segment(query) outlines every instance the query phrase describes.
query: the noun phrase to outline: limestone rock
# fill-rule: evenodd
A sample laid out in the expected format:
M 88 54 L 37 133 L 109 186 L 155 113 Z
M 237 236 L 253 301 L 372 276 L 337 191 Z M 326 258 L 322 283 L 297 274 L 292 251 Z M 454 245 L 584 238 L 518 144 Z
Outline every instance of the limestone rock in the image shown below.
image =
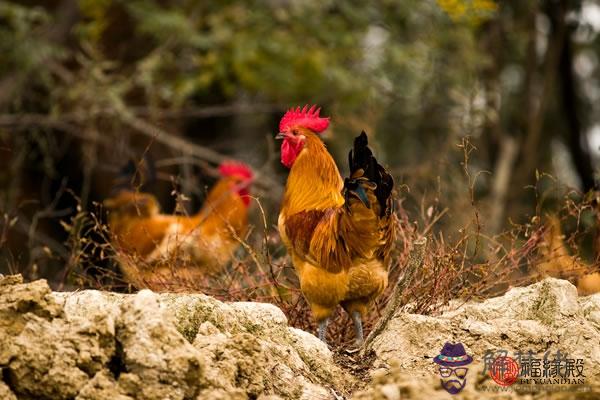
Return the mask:
M 62 308 L 54 299 L 45 281 L 37 281 L 27 285 L 8 277 L 0 280 L 0 311 L 2 323 L 0 327 L 0 368 L 5 370 L 3 375 L 14 392 L 18 395 L 61 399 L 74 397 L 90 378 L 109 361 L 114 351 L 114 325 L 103 316 L 87 320 L 83 319 L 75 319 L 69 323 L 65 320 Z
M 17 400 L 17 398 L 13 392 L 10 389 L 4 382 L 0 381 L 0 398 L 6 400 Z
M 367 388 L 353 393 L 352 400 L 413 400 L 426 399 L 433 400 L 458 398 L 468 400 L 491 399 L 505 400 L 522 398 L 526 399 L 532 397 L 529 395 L 521 396 L 516 392 L 507 391 L 485 392 L 478 391 L 473 383 L 477 383 L 477 368 L 470 368 L 467 377 L 467 386 L 457 395 L 451 395 L 441 387 L 440 378 L 432 374 L 411 374 L 403 368 L 398 360 L 391 360 L 388 370 L 378 370 L 373 373 L 372 381 Z M 544 393 L 542 398 L 547 398 Z
M 367 351 L 368 363 L 361 367 L 365 374 L 358 379 L 336 364 L 331 351 L 312 334 L 288 326 L 286 316 L 276 306 L 259 303 L 225 303 L 201 294 L 158 294 L 145 290 L 129 295 L 90 290 L 67 293 L 53 293 L 44 280 L 24 284 L 18 276 L 0 277 L 0 398 L 102 400 L 181 399 L 199 400 L 218 399 L 226 400 L 333 399 L 344 398 L 393 400 L 452 398 L 441 387 L 433 359 L 446 341 L 462 342 L 475 361 L 468 367 L 467 384 L 459 398 L 545 398 L 546 394 L 532 395 L 513 392 L 485 392 L 482 387 L 496 384 L 482 371 L 485 350 L 532 351 L 536 354 L 558 350 L 585 361 L 586 383 L 592 391 L 600 389 L 600 294 L 577 298 L 575 288 L 568 282 L 550 278 L 528 287 L 513 288 L 504 295 L 477 303 L 452 304 L 436 316 L 397 313 Z
M 67 293 L 52 293 L 45 280 L 24 284 L 19 277 L 0 277 L 0 370 L 0 398 L 43 398 L 89 400 L 96 399 L 126 400 L 135 399 L 239 399 L 255 398 L 334 399 L 331 387 L 337 387 L 352 379 L 334 363 L 332 353 L 314 336 L 289 327 L 283 312 L 273 305 L 257 303 L 224 303 L 202 294 L 156 294 L 144 289 L 133 296 L 90 290 Z
M 127 396 L 119 386 L 110 372 L 104 370 L 99 372 L 90 380 L 87 383 L 81 390 L 75 400 L 133 400 L 133 397 Z
M 374 367 L 389 370 L 391 364 L 402 369 L 404 376 L 401 382 L 417 388 L 430 377 L 435 384 L 437 367 L 432 361 L 446 342 L 461 342 L 475 361 L 469 368 L 469 374 L 473 374 L 472 382 L 483 379 L 494 384 L 488 376 L 483 374 L 483 359 L 487 350 L 505 350 L 512 357 L 518 352 L 531 351 L 541 359 L 548 350 L 551 356 L 559 351 L 571 358 L 583 358 L 586 384 L 594 390 L 600 390 L 600 294 L 578 298 L 576 288 L 567 281 L 549 278 L 530 286 L 513 288 L 503 296 L 456 306 L 452 305 L 439 315 L 431 316 L 397 313 L 390 321 L 385 331 L 374 339 L 370 348 L 375 354 Z M 399 380 L 393 376 L 380 381 L 367 394 L 376 398 L 383 398 L 379 387 Z M 469 389 L 460 394 L 472 398 L 494 397 L 489 393 L 475 392 L 468 396 Z M 419 382 L 408 383 L 406 376 L 419 377 Z M 418 398 L 403 393 L 404 398 Z M 392 367 L 390 374 L 395 374 Z M 420 388 L 426 392 L 428 388 Z
M 148 290 L 143 290 L 133 296 L 127 297 L 121 304 L 121 316 L 118 323 L 116 336 L 121 348 L 121 359 L 124 366 L 118 379 L 119 385 L 131 396 L 150 400 L 171 399 L 185 399 L 197 397 L 202 377 L 202 370 L 197 353 L 188 341 L 176 330 L 172 316 L 165 309 L 160 307 L 157 295 Z

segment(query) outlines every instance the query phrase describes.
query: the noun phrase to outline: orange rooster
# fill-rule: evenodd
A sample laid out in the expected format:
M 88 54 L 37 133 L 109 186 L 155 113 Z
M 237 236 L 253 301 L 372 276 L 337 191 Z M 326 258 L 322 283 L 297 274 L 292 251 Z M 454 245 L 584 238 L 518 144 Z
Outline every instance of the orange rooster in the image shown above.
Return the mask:
M 354 323 L 357 344 L 363 341 L 362 318 L 367 312 L 370 304 L 384 291 L 388 282 L 388 268 L 391 250 L 395 240 L 395 215 L 393 211 L 393 178 L 376 160 L 368 146 L 367 135 L 363 132 L 355 139 L 353 148 L 349 154 L 350 177 L 343 180 L 333 159 L 318 135 L 328 127 L 329 119 L 319 117 L 320 109 L 306 107 L 289 110 L 281 120 L 277 138 L 283 139 L 281 147 L 281 162 L 290 169 L 278 222 L 280 234 L 291 256 L 292 262 L 298 274 L 302 292 L 310 305 L 313 316 L 319 324 L 319 338 L 325 342 L 327 322 L 339 303 L 350 316 Z
M 229 262 L 248 226 L 249 189 L 253 179 L 253 174 L 250 168 L 240 162 L 224 162 L 219 166 L 220 179 L 209 193 L 201 210 L 193 216 L 161 214 L 157 200 L 153 195 L 131 190 L 122 190 L 115 196 L 103 202 L 109 213 L 108 222 L 120 266 L 127 281 L 138 288 L 145 287 L 155 290 L 176 290 L 184 288 L 200 277 L 218 272 Z
M 575 284 L 579 295 L 588 295 L 600 292 L 600 272 L 593 272 L 592 267 L 570 254 L 565 245 L 560 220 L 555 214 L 548 217 L 548 226 L 544 235 L 543 246 L 541 251 L 542 255 L 542 262 L 537 265 L 538 271 L 544 276 L 549 276 L 561 279 L 567 279 Z

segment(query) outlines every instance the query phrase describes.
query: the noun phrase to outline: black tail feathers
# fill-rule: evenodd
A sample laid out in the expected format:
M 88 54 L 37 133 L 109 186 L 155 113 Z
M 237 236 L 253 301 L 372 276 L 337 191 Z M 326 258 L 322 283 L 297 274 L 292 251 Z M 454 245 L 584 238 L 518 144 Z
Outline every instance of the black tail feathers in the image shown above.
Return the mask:
M 377 161 L 368 145 L 368 136 L 363 130 L 360 135 L 355 138 L 353 148 L 349 153 L 350 178 L 347 178 L 345 182 L 345 189 L 355 194 L 366 206 L 370 208 L 364 189 L 360 183 L 366 180 L 371 184 L 375 184 L 374 193 L 380 205 L 382 215 L 390 212 L 392 202 L 389 201 L 392 194 L 394 183 L 393 177 Z M 362 170 L 362 174 L 357 176 L 358 170 Z
M 377 162 L 373 155 L 371 150 L 368 146 L 368 138 L 366 133 L 363 130 L 360 135 L 355 138 L 353 148 L 349 153 L 349 160 L 350 174 L 352 177 L 357 170 L 362 169 L 365 177 L 374 182 L 377 177 Z

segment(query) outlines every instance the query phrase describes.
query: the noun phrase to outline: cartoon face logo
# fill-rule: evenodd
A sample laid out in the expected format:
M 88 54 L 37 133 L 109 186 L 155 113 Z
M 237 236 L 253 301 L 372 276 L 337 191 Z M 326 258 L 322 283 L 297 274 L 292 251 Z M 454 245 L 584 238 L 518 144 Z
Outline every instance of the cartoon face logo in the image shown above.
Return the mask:
M 466 378 L 468 370 L 465 366 L 469 364 L 473 361 L 472 357 L 466 354 L 464 347 L 461 343 L 452 343 L 446 342 L 439 355 L 435 357 L 433 361 L 439 365 L 439 372 L 441 379 L 441 385 L 445 390 L 451 394 L 457 394 L 466 386 Z

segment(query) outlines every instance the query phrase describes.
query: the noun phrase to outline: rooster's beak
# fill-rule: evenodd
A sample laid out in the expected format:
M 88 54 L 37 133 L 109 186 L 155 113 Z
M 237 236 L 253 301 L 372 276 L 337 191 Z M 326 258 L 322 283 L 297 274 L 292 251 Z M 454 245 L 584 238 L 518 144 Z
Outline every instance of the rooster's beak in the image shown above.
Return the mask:
M 283 132 L 279 132 L 275 137 L 275 139 L 285 139 L 287 137 L 287 133 Z

